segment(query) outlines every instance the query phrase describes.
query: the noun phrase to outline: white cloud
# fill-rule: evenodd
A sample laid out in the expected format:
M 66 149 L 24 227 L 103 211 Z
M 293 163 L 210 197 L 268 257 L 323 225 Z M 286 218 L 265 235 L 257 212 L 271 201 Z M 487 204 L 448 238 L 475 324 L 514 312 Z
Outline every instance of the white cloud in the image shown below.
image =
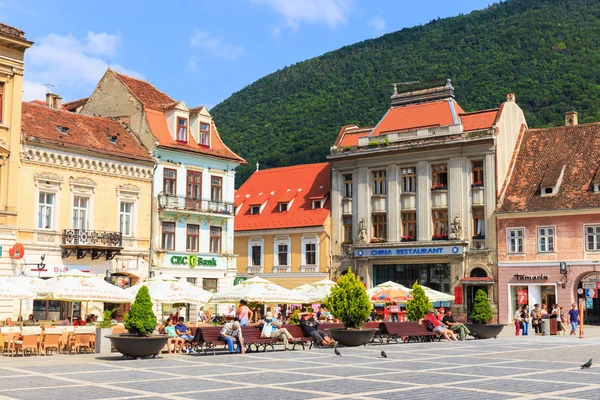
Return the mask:
M 50 84 L 54 86 L 54 91 L 64 97 L 66 101 L 89 95 L 108 67 L 109 61 L 100 57 L 105 56 L 115 56 L 120 43 L 120 36 L 103 33 L 88 32 L 85 38 L 79 39 L 71 35 L 62 36 L 54 33 L 35 39 L 35 45 L 26 52 L 25 69 L 24 100 L 44 99 L 39 97 L 40 84 Z M 143 78 L 141 74 L 111 62 L 110 67 L 115 70 L 134 77 Z
M 31 82 L 27 80 L 24 80 L 23 85 L 23 101 L 40 100 L 45 100 L 46 87 L 42 84 L 37 82 Z
M 347 14 L 351 7 L 353 0 L 249 0 L 253 3 L 258 4 L 267 4 L 284 17 L 288 26 L 294 29 L 298 29 L 299 25 L 303 22 L 312 24 L 317 23 L 324 23 L 331 27 L 347 22 Z
M 212 55 L 216 57 L 232 60 L 235 60 L 243 54 L 244 50 L 241 46 L 232 45 L 206 32 L 203 32 L 196 30 L 190 39 L 190 46 L 194 47 L 198 47 L 207 51 Z
M 369 20 L 368 24 L 373 27 L 376 32 L 379 33 L 383 32 L 386 28 L 387 25 L 385 20 L 380 16 L 374 16 L 373 18 Z

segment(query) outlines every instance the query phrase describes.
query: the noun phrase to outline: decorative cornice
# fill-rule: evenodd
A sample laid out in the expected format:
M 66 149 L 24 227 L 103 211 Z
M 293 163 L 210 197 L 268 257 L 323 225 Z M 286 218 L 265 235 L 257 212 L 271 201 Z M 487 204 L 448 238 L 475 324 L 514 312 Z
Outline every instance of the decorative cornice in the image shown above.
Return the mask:
M 21 162 L 72 170 L 70 171 L 89 172 L 105 176 L 126 177 L 151 182 L 153 173 L 153 168 L 147 166 L 109 160 L 101 158 L 85 156 L 75 153 L 29 146 L 26 145 L 21 155 Z
M 122 184 L 124 185 L 119 185 L 117 188 L 118 191 L 139 192 L 140 192 L 140 188 L 134 185 L 128 184 Z
M 80 177 L 74 178 L 76 177 L 70 177 L 70 183 L 71 185 L 82 186 L 95 187 L 97 186 L 96 182 L 89 178 L 85 177 Z
M 50 181 L 63 182 L 63 178 L 59 175 L 52 173 L 48 172 L 44 172 L 42 173 L 38 173 L 34 176 L 35 180 L 43 180 Z

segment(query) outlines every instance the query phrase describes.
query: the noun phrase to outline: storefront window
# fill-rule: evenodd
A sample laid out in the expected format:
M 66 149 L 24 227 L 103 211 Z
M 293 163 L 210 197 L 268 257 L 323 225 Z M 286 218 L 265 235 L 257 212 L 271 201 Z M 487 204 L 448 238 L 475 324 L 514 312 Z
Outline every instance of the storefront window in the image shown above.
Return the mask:
M 510 285 L 510 309 L 509 320 L 511 320 L 516 310 L 524 305 L 529 305 L 530 312 L 533 308 L 534 304 L 546 304 L 549 311 L 551 307 L 556 301 L 556 290 L 554 285 Z
M 373 265 L 374 286 L 387 281 L 393 281 L 408 287 L 412 287 L 413 283 L 418 280 L 419 284 L 423 285 L 436 290 L 446 293 L 451 293 L 450 280 L 450 264 L 440 263 L 442 264 L 411 264 L 389 265 Z

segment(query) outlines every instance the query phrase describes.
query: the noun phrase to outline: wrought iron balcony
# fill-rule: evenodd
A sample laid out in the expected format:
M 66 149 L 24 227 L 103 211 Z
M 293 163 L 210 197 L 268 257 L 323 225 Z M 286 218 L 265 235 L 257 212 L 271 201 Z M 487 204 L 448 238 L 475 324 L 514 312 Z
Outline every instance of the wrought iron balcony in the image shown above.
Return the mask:
M 158 205 L 159 209 L 176 210 L 181 210 L 226 215 L 234 215 L 234 203 L 220 202 L 203 199 L 194 199 L 183 196 L 159 194 L 158 199 Z
M 94 260 L 99 258 L 104 255 L 108 261 L 113 259 L 123 248 L 122 232 L 74 229 L 64 229 L 62 236 L 62 258 L 67 258 L 75 253 L 78 259 L 84 259 L 89 253 Z

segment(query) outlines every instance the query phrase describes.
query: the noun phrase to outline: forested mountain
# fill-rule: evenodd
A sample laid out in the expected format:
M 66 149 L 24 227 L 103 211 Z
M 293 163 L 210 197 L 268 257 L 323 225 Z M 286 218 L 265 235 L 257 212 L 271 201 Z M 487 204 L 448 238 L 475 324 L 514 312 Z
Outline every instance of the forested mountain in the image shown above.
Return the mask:
M 525 111 L 530 128 L 563 124 L 565 111 L 578 110 L 580 123 L 600 120 L 600 0 L 509 0 L 466 15 L 434 20 L 425 25 L 401 30 L 375 39 L 357 43 L 277 71 L 240 90 L 211 110 L 223 139 L 236 152 L 247 160 L 249 164 L 238 169 L 238 187 L 254 170 L 257 159 L 262 168 L 323 161 L 341 126 L 353 123 L 363 126 L 373 126 L 390 106 L 391 83 L 447 76 L 451 78 L 459 104 L 467 111 L 497 107 L 509 92 L 516 92 L 516 101 Z

